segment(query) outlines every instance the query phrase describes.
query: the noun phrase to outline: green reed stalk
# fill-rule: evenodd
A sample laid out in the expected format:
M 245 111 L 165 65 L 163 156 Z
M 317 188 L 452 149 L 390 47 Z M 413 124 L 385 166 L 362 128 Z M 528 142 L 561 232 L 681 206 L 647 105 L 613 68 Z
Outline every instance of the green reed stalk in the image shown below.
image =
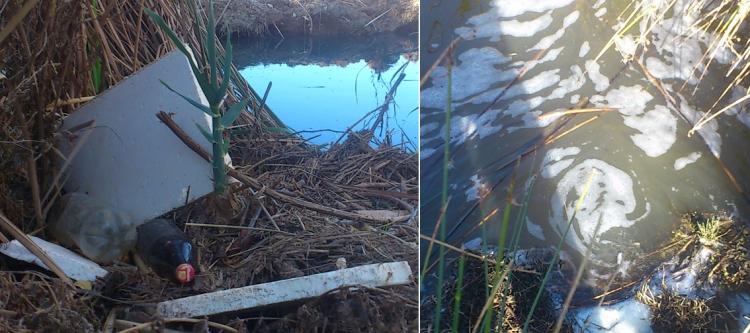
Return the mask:
M 208 107 L 176 91 L 163 81 L 160 82 L 171 91 L 177 94 L 195 107 L 208 115 L 212 118 L 212 128 L 210 132 L 203 126 L 195 124 L 204 136 L 212 145 L 212 166 L 214 186 L 214 192 L 220 195 L 224 193 L 227 186 L 226 169 L 224 159 L 229 149 L 229 140 L 224 134 L 225 129 L 232 124 L 246 107 L 249 99 L 243 100 L 228 107 L 226 112 L 222 112 L 223 106 L 226 99 L 232 72 L 232 46 L 229 38 L 231 34 L 227 33 L 225 54 L 221 73 L 222 81 L 219 83 L 218 52 L 216 45 L 216 34 L 213 1 L 209 0 L 208 19 L 205 38 L 200 38 L 205 50 L 205 63 L 198 67 L 194 55 L 199 54 L 198 49 L 192 45 L 188 45 L 193 53 L 187 50 L 186 45 L 166 23 L 162 17 L 149 9 L 143 8 L 149 16 L 167 35 L 180 51 L 187 57 L 192 70 L 208 102 Z M 200 33 L 198 22 L 200 18 L 195 1 L 191 1 L 195 20 L 195 33 Z M 207 72 L 199 68 L 207 68 Z
M 450 58 L 446 64 L 447 74 L 447 95 L 445 124 L 446 124 L 443 165 L 442 185 L 441 194 L 441 206 L 444 207 L 447 201 L 448 195 L 448 190 L 450 155 L 451 129 L 452 95 L 452 64 Z M 440 246 L 439 250 L 438 273 L 438 277 L 436 295 L 436 305 L 434 321 L 434 332 L 440 332 L 441 316 L 442 304 L 444 293 L 442 286 L 443 286 L 445 275 L 445 256 L 446 250 L 444 246 Z M 445 214 L 443 214 L 440 221 L 439 240 L 445 242 L 446 234 L 446 229 Z
M 458 274 L 456 284 L 456 292 L 454 296 L 454 306 L 452 316 L 452 325 L 451 332 L 458 332 L 458 329 L 460 321 L 460 308 L 462 297 L 463 283 L 463 279 L 465 267 L 466 257 L 464 254 L 459 257 L 458 268 Z
M 550 265 L 549 265 L 538 290 L 523 326 L 522 332 L 527 333 L 529 325 L 540 300 L 546 284 L 548 283 L 552 271 L 555 265 L 551 263 L 557 262 L 564 242 L 570 230 L 576 215 L 579 210 L 584 198 L 587 196 L 590 186 L 596 172 L 593 169 L 587 181 L 584 185 L 582 193 L 567 224 L 566 230 L 562 235 L 555 250 L 555 254 Z

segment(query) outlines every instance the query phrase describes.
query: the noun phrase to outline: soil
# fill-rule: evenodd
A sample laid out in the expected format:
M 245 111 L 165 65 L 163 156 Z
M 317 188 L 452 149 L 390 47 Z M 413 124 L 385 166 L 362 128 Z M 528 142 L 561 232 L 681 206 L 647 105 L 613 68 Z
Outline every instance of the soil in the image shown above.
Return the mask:
M 299 35 L 365 35 L 375 33 L 403 30 L 416 32 L 419 7 L 419 0 L 378 0 L 346 1 L 342 0 L 326 1 L 268 0 L 264 1 L 242 0 L 216 0 L 215 5 L 221 31 L 250 35 L 274 35 L 284 37 Z

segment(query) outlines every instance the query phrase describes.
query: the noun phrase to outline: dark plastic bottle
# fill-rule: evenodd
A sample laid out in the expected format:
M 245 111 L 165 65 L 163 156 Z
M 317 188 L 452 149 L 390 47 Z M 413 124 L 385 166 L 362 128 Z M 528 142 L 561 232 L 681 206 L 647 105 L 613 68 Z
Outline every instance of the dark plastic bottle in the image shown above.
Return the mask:
M 197 272 L 197 256 L 195 248 L 182 231 L 171 221 L 163 219 L 154 219 L 137 227 L 137 252 L 146 264 L 153 269 L 156 274 L 160 276 L 182 284 L 192 283 Z

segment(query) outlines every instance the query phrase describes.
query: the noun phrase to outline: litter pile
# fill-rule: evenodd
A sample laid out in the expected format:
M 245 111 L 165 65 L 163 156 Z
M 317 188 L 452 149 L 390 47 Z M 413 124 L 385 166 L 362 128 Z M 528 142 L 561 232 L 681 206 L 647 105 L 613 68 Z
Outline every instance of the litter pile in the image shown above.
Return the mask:
M 161 29 L 141 9 L 148 8 L 161 15 L 183 40 L 197 48 L 193 54 L 199 63 L 206 57 L 204 10 L 195 11 L 191 1 L 146 1 L 53 2 L 50 6 L 33 1 L 11 1 L 0 10 L 0 185 L 0 289 L 0 331 L 44 330 L 68 332 L 213 329 L 227 331 L 414 331 L 418 312 L 416 283 L 409 273 L 417 268 L 417 158 L 414 154 L 386 143 L 371 144 L 372 133 L 352 133 L 324 152 L 287 131 L 233 67 L 224 79 L 232 81 L 228 101 L 250 100 L 231 130 L 231 180 L 227 195 L 216 196 L 197 184 L 210 184 L 210 166 L 185 139 L 174 134 L 180 129 L 196 140 L 202 139 L 191 116 L 203 116 L 196 108 L 184 113 L 169 100 L 180 96 L 168 92 L 151 101 L 146 95 L 164 88 L 158 82 L 133 97 L 124 92 L 166 62 L 176 67 L 187 63 Z M 81 216 L 90 220 L 139 221 L 135 239 L 127 235 L 134 228 L 128 223 L 112 224 L 101 234 L 122 242 L 122 249 L 137 248 L 140 255 L 96 252 L 103 242 L 89 236 L 100 226 L 62 223 Z M 183 264 L 160 270 L 159 256 L 148 257 L 155 245 L 174 246 L 164 254 L 186 255 Z M 78 194 L 108 199 L 106 203 L 64 215 Z M 160 154 L 134 159 L 119 155 L 131 142 L 145 151 L 155 150 Z M 216 311 L 194 314 L 195 307 L 212 310 L 196 300 L 191 308 L 184 308 L 183 297 L 203 297 L 203 302 L 216 301 Z M 110 173 L 80 172 L 91 177 L 76 176 L 77 163 L 100 156 L 94 168 Z M 236 288 L 228 294 L 246 292 L 265 297 L 244 297 L 253 303 L 231 303 L 221 291 Z M 115 99 L 105 114 L 83 122 L 88 112 Z M 97 279 L 72 273 L 70 265 L 101 273 Z M 172 153 L 182 160 L 167 166 L 162 159 Z M 144 209 L 136 211 L 124 208 L 140 200 Z M 157 131 L 165 136 L 137 143 Z M 176 178 L 190 185 L 170 188 Z M 129 135 L 128 127 L 135 127 L 143 137 Z M 150 102 L 159 103 L 142 113 L 137 112 Z M 196 171 L 205 171 L 205 176 L 189 178 Z M 191 84 L 196 80 L 176 79 L 177 83 Z M 118 105 L 132 101 L 140 104 L 133 107 Z M 324 281 L 334 288 L 319 289 Z M 174 235 L 167 240 L 154 233 Z M 273 294 L 285 285 L 284 295 Z M 81 255 L 97 260 L 102 268 Z M 60 148 L 61 141 L 74 143 Z M 138 191 L 126 192 L 130 185 Z

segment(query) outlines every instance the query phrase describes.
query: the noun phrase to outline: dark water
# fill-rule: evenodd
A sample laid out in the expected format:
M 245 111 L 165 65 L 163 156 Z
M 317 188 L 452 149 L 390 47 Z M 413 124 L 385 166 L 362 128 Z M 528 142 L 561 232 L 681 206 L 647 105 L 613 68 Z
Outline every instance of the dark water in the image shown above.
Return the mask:
M 264 39 L 260 41 L 246 40 L 235 41 L 235 62 L 244 78 L 262 95 L 268 82 L 273 82 L 267 103 L 273 111 L 287 125 L 315 144 L 328 144 L 336 140 L 344 131 L 367 113 L 384 103 L 386 96 L 403 72 L 404 77 L 396 88 L 393 101 L 389 106 L 385 122 L 386 130 L 376 132 L 380 140 L 390 134 L 394 144 L 403 144 L 411 150 L 416 150 L 418 127 L 418 62 L 416 58 L 416 41 L 414 37 L 387 34 L 368 38 L 325 37 L 320 39 L 288 38 L 284 40 Z M 369 128 L 374 118 L 370 117 L 353 129 Z
M 520 224 L 523 248 L 556 246 L 580 198 L 586 191 L 562 250 L 577 262 L 588 247 L 593 251 L 581 288 L 597 290 L 615 273 L 622 285 L 642 277 L 643 272 L 654 267 L 637 267 L 633 261 L 657 248 L 668 239 L 685 211 L 722 210 L 746 219 L 749 207 L 746 189 L 750 188 L 750 155 L 746 146 L 750 133 L 750 113 L 744 105 L 713 121 L 691 137 L 686 134 L 698 118 L 711 108 L 728 82 L 723 75 L 728 65 L 717 62 L 700 82 L 692 69 L 713 37 L 684 31 L 691 19 L 687 14 L 665 22 L 655 30 L 656 40 L 650 50 L 637 58 L 664 86 L 670 101 L 653 85 L 637 62 L 623 62 L 639 27 L 595 61 L 596 56 L 615 33 L 619 14 L 625 9 L 626 1 L 551 0 L 545 1 L 424 1 L 422 7 L 422 71 L 429 70 L 446 47 L 458 36 L 452 75 L 451 161 L 449 170 L 450 203 L 447 210 L 448 243 L 459 245 L 482 236 L 488 244 L 497 244 L 503 209 L 512 184 L 514 218 L 527 189 L 531 190 L 528 215 Z M 422 90 L 421 135 L 422 234 L 431 235 L 439 215 L 447 85 L 447 67 L 438 65 Z M 612 107 L 616 110 L 561 117 L 559 112 L 576 107 Z M 740 87 L 719 103 L 717 109 L 744 95 L 744 87 Z M 562 133 L 567 134 L 535 150 L 531 148 Z

